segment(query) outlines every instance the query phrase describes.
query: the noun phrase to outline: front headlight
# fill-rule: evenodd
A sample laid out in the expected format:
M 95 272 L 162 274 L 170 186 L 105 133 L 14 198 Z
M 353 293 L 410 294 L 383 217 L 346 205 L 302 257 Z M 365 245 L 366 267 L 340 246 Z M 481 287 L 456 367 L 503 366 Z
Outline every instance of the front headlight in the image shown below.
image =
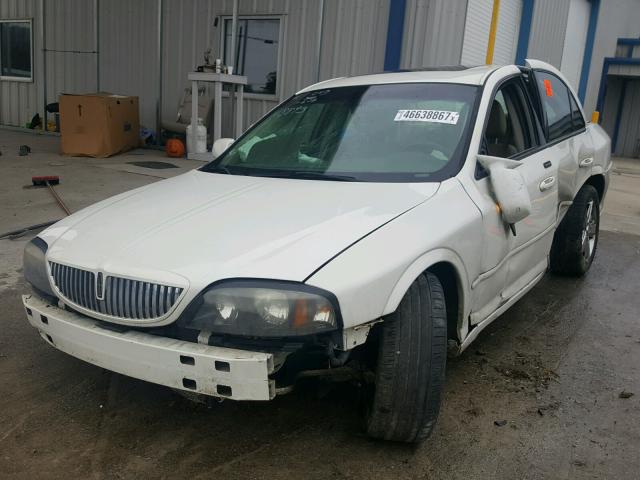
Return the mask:
M 191 309 L 179 323 L 186 328 L 209 331 L 213 333 L 261 337 L 281 337 L 307 335 L 331 331 L 338 327 L 338 312 L 337 301 L 333 295 L 328 292 L 301 284 L 285 282 L 259 281 L 229 281 L 210 288 L 199 297 L 197 308 Z
M 55 295 L 50 286 L 45 256 L 48 246 L 46 242 L 39 237 L 35 237 L 25 247 L 23 259 L 23 271 L 25 279 L 36 289 L 42 293 L 55 297 Z

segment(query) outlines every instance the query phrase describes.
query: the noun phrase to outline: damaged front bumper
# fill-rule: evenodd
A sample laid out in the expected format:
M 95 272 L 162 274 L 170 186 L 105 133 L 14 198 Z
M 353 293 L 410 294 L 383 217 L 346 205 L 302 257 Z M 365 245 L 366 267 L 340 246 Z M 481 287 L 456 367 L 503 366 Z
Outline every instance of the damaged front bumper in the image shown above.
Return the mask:
M 201 394 L 237 400 L 271 400 L 276 394 L 275 381 L 268 377 L 274 372 L 274 360 L 272 353 L 256 352 L 200 344 L 158 336 L 134 330 L 121 332 L 110 329 L 103 323 L 53 305 L 34 295 L 22 295 L 23 302 L 29 322 L 49 344 L 62 351 L 87 362 L 124 375 L 173 388 Z

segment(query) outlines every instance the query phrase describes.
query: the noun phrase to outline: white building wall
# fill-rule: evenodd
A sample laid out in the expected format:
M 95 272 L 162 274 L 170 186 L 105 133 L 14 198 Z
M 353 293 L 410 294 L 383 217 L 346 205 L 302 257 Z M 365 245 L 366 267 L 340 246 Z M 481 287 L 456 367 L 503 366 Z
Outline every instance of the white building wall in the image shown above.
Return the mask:
M 573 88 L 578 91 L 583 61 L 591 8 L 591 2 L 588 0 L 570 0 L 570 6 L 568 14 L 561 64 L 561 70 Z
M 522 6 L 522 0 L 502 0 L 500 4 L 493 59 L 493 64 L 504 65 L 513 63 L 515 60 L 521 16 Z

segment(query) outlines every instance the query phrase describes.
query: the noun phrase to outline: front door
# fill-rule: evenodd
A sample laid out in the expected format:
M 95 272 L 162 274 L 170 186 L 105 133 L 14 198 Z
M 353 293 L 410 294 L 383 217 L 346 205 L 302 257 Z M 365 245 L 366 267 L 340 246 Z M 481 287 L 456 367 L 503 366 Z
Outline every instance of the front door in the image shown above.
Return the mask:
M 557 175 L 558 169 L 557 163 L 544 146 L 542 130 L 532 108 L 532 104 L 521 77 L 517 77 L 506 81 L 498 88 L 490 105 L 489 119 L 485 129 L 483 154 L 516 160 L 522 163 L 518 168 L 526 183 L 532 204 L 532 210 L 530 215 L 516 224 L 508 234 L 508 251 L 503 262 L 504 286 L 500 292 L 498 303 L 503 304 L 544 273 L 547 267 L 548 257 L 555 228 L 558 197 Z

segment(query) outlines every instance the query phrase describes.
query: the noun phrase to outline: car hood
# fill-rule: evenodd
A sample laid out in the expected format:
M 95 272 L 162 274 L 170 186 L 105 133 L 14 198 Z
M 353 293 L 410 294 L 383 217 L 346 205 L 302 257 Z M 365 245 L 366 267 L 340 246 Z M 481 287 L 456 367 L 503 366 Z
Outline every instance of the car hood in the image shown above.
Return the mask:
M 226 278 L 265 278 L 301 281 L 333 257 L 372 231 L 435 194 L 439 184 L 373 183 L 288 179 L 227 175 L 194 171 L 122 194 L 89 207 L 55 224 L 40 235 L 49 245 L 48 260 L 110 274 L 202 288 L 215 281 Z

